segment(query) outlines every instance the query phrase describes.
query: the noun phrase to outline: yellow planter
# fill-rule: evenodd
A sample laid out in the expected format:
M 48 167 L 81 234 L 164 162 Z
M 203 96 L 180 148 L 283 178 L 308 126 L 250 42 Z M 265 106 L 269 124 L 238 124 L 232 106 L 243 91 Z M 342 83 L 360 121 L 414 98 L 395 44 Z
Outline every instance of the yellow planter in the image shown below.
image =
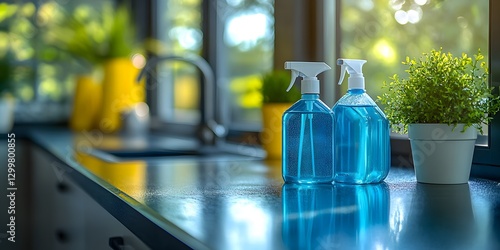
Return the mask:
M 70 128 L 78 132 L 91 130 L 91 129 L 95 128 L 95 124 L 97 119 L 97 116 L 101 107 L 102 87 L 100 83 L 98 83 L 92 75 L 86 75 L 77 77 L 76 82 L 76 86 L 71 115 L 69 122 Z
M 118 131 L 121 127 L 121 113 L 126 110 L 131 108 L 134 104 L 145 101 L 145 89 L 144 82 L 140 83 L 135 82 L 140 70 L 133 65 L 130 58 L 116 58 L 105 62 L 103 66 L 104 73 L 104 77 L 102 85 L 103 91 L 102 106 L 98 121 L 98 127 L 102 132 L 110 133 Z
M 262 131 L 260 135 L 260 139 L 263 147 L 267 153 L 267 159 L 281 159 L 282 147 L 282 114 L 294 103 L 271 103 L 267 104 L 264 104 L 262 108 L 263 127 Z

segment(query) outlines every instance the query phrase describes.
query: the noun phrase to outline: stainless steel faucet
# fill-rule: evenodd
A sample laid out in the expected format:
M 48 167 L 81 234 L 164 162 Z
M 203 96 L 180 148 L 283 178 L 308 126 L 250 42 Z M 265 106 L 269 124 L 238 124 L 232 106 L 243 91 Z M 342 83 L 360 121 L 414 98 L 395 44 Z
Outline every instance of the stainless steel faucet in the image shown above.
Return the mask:
M 201 122 L 199 127 L 201 140 L 205 145 L 209 144 L 211 145 L 215 144 L 217 140 L 223 139 L 227 134 L 227 129 L 216 121 L 215 117 L 216 103 L 214 92 L 216 88 L 216 83 L 213 69 L 205 59 L 195 54 L 192 54 L 183 56 L 175 55 L 167 55 L 153 58 L 149 60 L 141 71 L 137 79 L 138 83 L 147 72 L 158 63 L 162 61 L 180 61 L 189 63 L 197 67 L 201 72 L 203 76 L 203 92 L 204 104 L 202 105 L 204 118 Z

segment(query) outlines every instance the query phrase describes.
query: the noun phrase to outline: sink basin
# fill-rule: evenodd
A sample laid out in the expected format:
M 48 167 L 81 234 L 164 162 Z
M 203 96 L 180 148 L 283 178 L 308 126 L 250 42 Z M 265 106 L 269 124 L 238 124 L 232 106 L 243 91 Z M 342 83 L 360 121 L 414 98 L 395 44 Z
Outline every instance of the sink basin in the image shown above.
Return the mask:
M 262 159 L 263 157 L 259 155 L 255 155 L 253 156 L 230 152 L 208 147 L 209 148 L 189 149 L 181 149 L 177 150 L 175 149 L 155 148 L 135 149 L 93 149 L 87 153 L 96 157 L 109 162 L 115 162 L 139 160 L 151 162 L 152 161 L 160 161 L 178 159 L 195 159 L 200 160 L 204 159 L 239 160 L 253 160 Z
M 262 159 L 265 155 L 257 149 L 250 151 L 246 151 L 235 145 L 224 145 L 216 147 L 212 146 L 206 146 L 200 145 L 197 141 L 192 140 L 160 136 L 149 135 L 151 136 L 138 138 L 130 137 L 106 136 L 94 147 L 86 151 L 85 153 L 105 161 L 112 162 L 118 162 L 139 160 L 148 161 L 162 161 L 168 159 L 213 159 L 217 158 L 224 159 Z
M 195 150 L 182 150 L 160 149 L 150 149 L 148 150 L 99 150 L 105 153 L 120 158 L 137 158 L 160 157 L 183 156 L 195 156 L 202 155 L 205 153 Z

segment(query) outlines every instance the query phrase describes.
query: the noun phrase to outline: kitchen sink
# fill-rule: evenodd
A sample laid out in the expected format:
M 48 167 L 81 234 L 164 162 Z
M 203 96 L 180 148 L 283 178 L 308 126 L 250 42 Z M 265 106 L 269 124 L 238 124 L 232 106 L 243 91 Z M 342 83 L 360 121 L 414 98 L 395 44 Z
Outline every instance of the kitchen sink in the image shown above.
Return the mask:
M 184 156 L 198 156 L 203 155 L 206 153 L 196 150 L 184 150 L 162 149 L 136 150 L 106 150 L 98 149 L 104 153 L 109 154 L 115 157 L 122 158 L 138 158 L 161 157 Z
M 86 148 L 85 153 L 109 162 L 116 162 L 136 160 L 151 161 L 160 161 L 170 159 L 192 159 L 196 160 L 203 159 L 214 159 L 218 158 L 223 159 L 263 159 L 265 155 L 261 149 L 241 150 L 243 148 L 237 145 L 207 146 L 200 145 L 197 141 L 161 136 L 151 136 L 138 138 L 120 137 L 116 137 L 108 136 L 104 137 L 100 144 L 95 145 L 90 149 Z
M 141 160 L 151 162 L 151 161 L 178 160 L 222 160 L 254 160 L 263 159 L 263 156 L 258 154 L 254 155 L 251 155 L 233 152 L 229 152 L 218 148 L 208 147 L 203 147 L 196 149 L 176 149 L 156 148 L 134 149 L 90 149 L 87 153 L 103 160 L 110 162 L 116 162 L 136 160 Z

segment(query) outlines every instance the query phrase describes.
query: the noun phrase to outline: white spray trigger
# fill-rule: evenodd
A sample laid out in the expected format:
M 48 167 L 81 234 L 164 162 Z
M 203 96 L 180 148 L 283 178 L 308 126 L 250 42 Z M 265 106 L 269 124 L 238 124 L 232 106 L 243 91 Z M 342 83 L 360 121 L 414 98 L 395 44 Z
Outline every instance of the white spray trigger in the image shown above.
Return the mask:
M 338 85 L 341 85 L 344 79 L 346 70 L 346 66 L 345 65 L 341 65 L 341 74 L 339 80 Z
M 348 89 L 365 89 L 365 80 L 362 71 L 362 67 L 365 62 L 366 64 L 366 60 L 350 59 L 343 59 L 339 58 L 337 61 L 337 65 L 341 66 L 341 75 L 339 81 L 339 85 L 342 83 L 345 76 L 345 72 L 348 71 L 349 75 L 350 75 L 348 79 Z
M 332 68 L 323 62 L 285 62 L 284 68 L 292 71 L 292 75 L 290 84 L 287 90 L 288 91 L 290 90 L 295 82 L 296 78 L 299 76 L 303 77 L 301 84 L 301 93 L 303 94 L 307 93 L 314 94 L 319 94 L 319 81 L 316 76 L 320 73 Z
M 302 76 L 303 78 L 303 76 L 299 71 L 293 70 L 292 71 L 291 81 L 289 85 L 289 86 L 286 91 L 289 92 L 290 90 L 293 86 L 295 82 L 297 77 Z

